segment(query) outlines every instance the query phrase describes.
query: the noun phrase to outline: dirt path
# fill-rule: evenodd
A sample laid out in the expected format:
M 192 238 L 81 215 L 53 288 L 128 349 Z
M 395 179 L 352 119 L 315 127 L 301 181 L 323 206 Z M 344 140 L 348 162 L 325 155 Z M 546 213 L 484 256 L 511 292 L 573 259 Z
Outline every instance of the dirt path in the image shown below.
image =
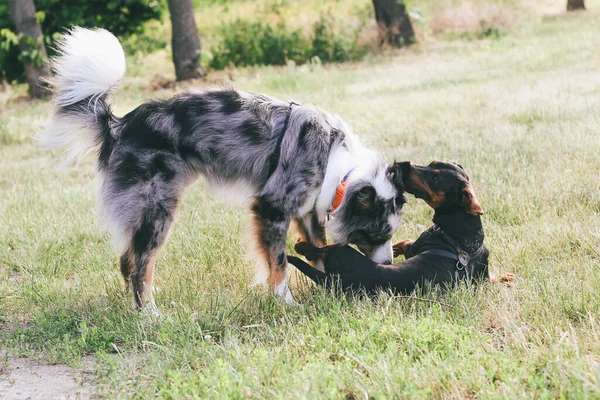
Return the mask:
M 94 398 L 94 386 L 91 382 L 90 366 L 91 362 L 86 362 L 82 369 L 74 369 L 63 364 L 53 365 L 41 363 L 32 359 L 13 357 L 8 356 L 8 365 L 4 365 L 4 360 L 0 360 L 0 399 L 6 400 L 21 399 L 89 399 Z

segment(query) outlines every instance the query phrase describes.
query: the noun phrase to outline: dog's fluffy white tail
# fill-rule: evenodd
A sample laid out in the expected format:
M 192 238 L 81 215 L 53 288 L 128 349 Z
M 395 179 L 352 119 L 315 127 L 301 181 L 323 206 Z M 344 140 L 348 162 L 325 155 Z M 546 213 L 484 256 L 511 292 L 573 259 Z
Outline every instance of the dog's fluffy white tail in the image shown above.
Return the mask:
M 58 56 L 50 62 L 55 75 L 50 83 L 53 87 L 56 112 L 52 121 L 39 138 L 49 148 L 69 147 L 68 154 L 65 163 L 81 157 L 90 150 L 100 145 L 107 140 L 112 140 L 110 123 L 112 116 L 110 108 L 106 102 L 106 98 L 122 81 L 127 66 L 123 49 L 116 37 L 104 29 L 89 29 L 74 27 L 57 43 Z

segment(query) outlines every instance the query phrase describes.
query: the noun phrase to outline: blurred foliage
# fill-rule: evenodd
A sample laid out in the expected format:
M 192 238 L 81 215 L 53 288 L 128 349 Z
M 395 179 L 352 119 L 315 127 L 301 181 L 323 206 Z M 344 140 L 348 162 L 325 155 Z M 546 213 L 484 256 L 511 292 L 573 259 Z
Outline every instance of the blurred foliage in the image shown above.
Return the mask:
M 165 48 L 170 44 L 171 36 L 163 34 L 163 23 L 152 22 L 154 23 L 145 24 L 142 29 L 138 32 L 133 33 L 125 37 L 121 37 L 120 41 L 126 53 L 138 55 L 150 54 Z
M 0 73 L 4 76 L 13 76 L 21 74 L 24 70 L 22 64 L 18 61 L 19 57 L 18 44 L 19 40 L 19 36 L 9 29 L 3 27 L 0 31 Z
M 365 50 L 358 44 L 358 36 L 360 28 L 341 28 L 342 24 L 337 22 L 331 15 L 323 16 L 312 27 L 309 35 L 304 34 L 301 29 L 291 29 L 282 21 L 276 25 L 272 26 L 260 20 L 252 22 L 239 20 L 224 25 L 219 29 L 220 43 L 211 48 L 209 60 L 209 66 L 216 69 L 223 69 L 229 66 L 267 65 L 283 65 L 290 61 L 300 64 L 308 62 L 315 58 L 323 62 L 341 62 L 359 59 L 365 54 Z
M 89 27 L 101 27 L 107 29 L 118 36 L 144 33 L 144 23 L 149 20 L 161 18 L 162 13 L 166 8 L 166 0 L 35 0 L 36 16 L 41 25 L 45 38 L 44 40 L 50 53 L 52 45 L 57 36 L 67 28 L 74 25 Z M 15 32 L 6 1 L 0 4 L 0 26 L 2 30 L 0 36 L 0 75 L 8 81 L 22 80 L 24 76 L 23 57 L 29 57 L 35 59 L 35 54 L 24 54 L 19 51 L 14 40 L 14 36 L 10 32 Z
M 343 62 L 361 58 L 367 51 L 358 44 L 360 28 L 354 29 L 341 29 L 334 19 L 329 15 L 321 18 L 313 27 L 312 48 L 312 57 L 317 57 L 323 62 Z
M 232 3 L 246 1 L 244 0 L 193 0 L 194 7 L 196 8 L 200 8 L 217 4 L 218 5 L 226 5 Z
M 221 70 L 231 64 L 237 66 L 272 64 L 279 65 L 285 64 L 287 60 L 302 62 L 309 56 L 310 41 L 298 30 L 289 30 L 283 21 L 274 27 L 270 26 L 259 20 L 253 22 L 237 20 L 229 24 L 226 24 L 220 28 L 219 33 L 222 39 L 221 43 L 211 49 L 212 57 L 210 61 L 210 67 Z

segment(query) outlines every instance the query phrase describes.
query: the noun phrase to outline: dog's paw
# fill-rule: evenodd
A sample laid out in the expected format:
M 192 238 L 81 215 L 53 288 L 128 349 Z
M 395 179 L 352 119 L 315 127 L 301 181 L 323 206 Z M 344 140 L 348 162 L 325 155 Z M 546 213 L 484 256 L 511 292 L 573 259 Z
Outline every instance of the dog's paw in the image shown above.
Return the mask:
M 284 281 L 274 288 L 273 292 L 272 293 L 276 296 L 279 301 L 285 304 L 291 305 L 296 304 L 296 303 L 291 293 L 291 291 L 288 286 L 286 281 Z
M 154 317 L 158 317 L 162 316 L 158 308 L 154 302 L 150 302 L 140 309 L 140 312 L 144 315 L 146 315 Z
M 515 275 L 511 273 L 506 273 L 497 278 L 499 282 L 510 282 L 515 281 Z
M 393 245 L 393 256 L 394 258 L 399 256 L 405 254 L 405 252 L 406 246 L 410 245 L 414 242 L 410 240 L 403 240 L 398 242 Z
M 296 302 L 292 295 L 290 290 L 287 290 L 285 294 L 280 295 L 276 293 L 271 293 L 271 295 L 274 298 L 281 304 L 293 306 L 300 304 Z
M 280 297 L 280 301 L 284 302 L 286 305 L 290 305 L 294 306 L 299 304 L 294 300 L 290 290 L 288 289 L 286 293 L 283 297 Z
M 510 273 L 506 273 L 499 276 L 490 278 L 491 283 L 505 283 L 507 287 L 511 287 L 511 282 L 514 282 L 516 279 L 514 274 Z

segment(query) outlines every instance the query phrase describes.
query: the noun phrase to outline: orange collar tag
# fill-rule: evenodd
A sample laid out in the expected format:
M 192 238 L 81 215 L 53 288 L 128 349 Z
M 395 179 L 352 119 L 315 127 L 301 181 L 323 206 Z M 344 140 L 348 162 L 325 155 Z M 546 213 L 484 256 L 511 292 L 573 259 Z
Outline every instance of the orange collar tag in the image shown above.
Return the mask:
M 343 200 L 348 182 L 349 178 L 355 169 L 356 168 L 353 168 L 345 175 L 338 187 L 337 187 L 335 196 L 330 208 L 330 212 L 332 212 L 336 210 L 341 204 Z

